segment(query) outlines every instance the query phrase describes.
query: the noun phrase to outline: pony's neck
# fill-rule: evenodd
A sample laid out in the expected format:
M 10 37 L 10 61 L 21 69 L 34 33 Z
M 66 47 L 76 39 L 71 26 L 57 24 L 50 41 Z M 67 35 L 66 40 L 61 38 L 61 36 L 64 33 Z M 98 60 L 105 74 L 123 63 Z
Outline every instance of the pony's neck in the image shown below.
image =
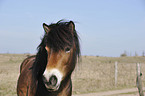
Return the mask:
M 61 90 L 62 88 L 61 92 L 56 96 L 71 96 L 72 94 L 72 85 L 71 76 L 67 81 L 63 81 L 61 86 L 60 87 Z

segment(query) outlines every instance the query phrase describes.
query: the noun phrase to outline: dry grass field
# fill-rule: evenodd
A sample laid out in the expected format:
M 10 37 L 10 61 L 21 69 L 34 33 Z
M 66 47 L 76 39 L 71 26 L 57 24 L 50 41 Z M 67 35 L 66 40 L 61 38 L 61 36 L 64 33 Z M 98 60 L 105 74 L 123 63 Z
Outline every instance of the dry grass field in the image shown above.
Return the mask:
M 20 64 L 25 57 L 26 59 L 26 55 L 10 54 L 0 54 L 0 96 L 16 96 L 16 90 L 17 80 L 19 73 L 19 68 Z
M 111 90 L 127 88 L 131 88 L 136 86 L 136 63 L 141 63 L 142 65 L 141 69 L 143 74 L 142 78 L 143 82 L 143 86 L 145 86 L 145 57 L 104 57 L 86 56 L 82 56 L 81 61 L 77 66 L 72 76 L 73 86 L 73 94 L 80 94 L 85 93 L 98 92 L 107 90 Z M 28 56 L 24 54 L 0 54 L 0 96 L 16 96 L 16 89 L 17 81 L 19 74 L 19 67 L 21 63 L 21 62 Z M 114 81 L 114 75 L 115 69 L 114 64 L 117 60 L 118 64 L 118 80 L 117 85 L 115 88 Z

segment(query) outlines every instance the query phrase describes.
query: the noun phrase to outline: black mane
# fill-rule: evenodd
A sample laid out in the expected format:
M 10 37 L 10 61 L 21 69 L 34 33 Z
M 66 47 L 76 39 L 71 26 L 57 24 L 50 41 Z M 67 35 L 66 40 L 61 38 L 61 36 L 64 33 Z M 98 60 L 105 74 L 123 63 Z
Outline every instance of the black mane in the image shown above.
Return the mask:
M 80 51 L 79 38 L 77 33 L 74 26 L 74 29 L 73 34 L 71 33 L 69 28 L 68 26 L 69 22 L 67 22 L 59 21 L 59 22 L 48 25 L 49 29 L 50 27 L 50 32 L 47 34 L 46 32 L 39 46 L 38 47 L 38 54 L 37 52 L 35 63 L 33 65 L 33 74 L 35 79 L 38 79 L 43 73 L 45 69 L 47 62 L 47 52 L 45 48 L 46 45 L 56 51 L 56 52 L 60 50 L 65 50 L 63 49 L 68 46 L 71 47 L 75 46 L 73 44 L 73 41 L 76 47 L 75 55 L 77 55 L 74 57 L 79 57 L 80 55 Z M 72 22 L 71 20 L 70 22 Z

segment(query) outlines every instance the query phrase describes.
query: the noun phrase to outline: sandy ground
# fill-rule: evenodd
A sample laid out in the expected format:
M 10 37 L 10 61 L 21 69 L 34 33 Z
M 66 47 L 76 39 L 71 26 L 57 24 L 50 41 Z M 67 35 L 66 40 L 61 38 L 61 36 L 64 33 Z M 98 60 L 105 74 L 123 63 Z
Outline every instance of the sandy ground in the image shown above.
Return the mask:
M 104 92 L 92 93 L 84 94 L 76 95 L 72 95 L 75 96 L 139 96 L 138 91 L 138 89 L 136 88 L 133 88 L 129 89 L 124 89 L 120 90 L 108 91 Z M 145 90 L 145 86 L 143 89 Z M 144 92 L 144 94 L 145 94 L 145 93 Z

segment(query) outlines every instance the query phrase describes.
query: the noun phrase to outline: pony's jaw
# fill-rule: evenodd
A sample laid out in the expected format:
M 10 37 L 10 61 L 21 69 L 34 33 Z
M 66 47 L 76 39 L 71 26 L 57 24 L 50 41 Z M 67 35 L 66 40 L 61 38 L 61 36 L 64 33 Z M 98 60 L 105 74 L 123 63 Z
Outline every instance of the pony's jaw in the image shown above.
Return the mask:
M 43 82 L 44 82 L 45 86 L 48 89 L 48 91 L 57 91 L 59 89 L 63 77 L 63 74 L 58 69 L 55 69 L 55 68 L 54 69 L 48 70 L 47 69 L 44 71 L 44 73 L 43 73 Z M 52 77 L 53 77 L 53 78 Z M 52 79 L 51 79 L 52 78 Z

